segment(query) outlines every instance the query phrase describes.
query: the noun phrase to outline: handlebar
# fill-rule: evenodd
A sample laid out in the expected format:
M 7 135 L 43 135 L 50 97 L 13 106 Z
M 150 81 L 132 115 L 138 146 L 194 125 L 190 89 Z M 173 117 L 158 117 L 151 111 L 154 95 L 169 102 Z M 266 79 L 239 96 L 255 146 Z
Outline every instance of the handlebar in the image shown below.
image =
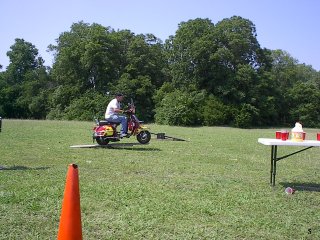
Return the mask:
M 127 110 L 122 111 L 124 112 L 123 113 L 127 114 L 134 113 L 135 113 L 135 108 L 131 108 Z

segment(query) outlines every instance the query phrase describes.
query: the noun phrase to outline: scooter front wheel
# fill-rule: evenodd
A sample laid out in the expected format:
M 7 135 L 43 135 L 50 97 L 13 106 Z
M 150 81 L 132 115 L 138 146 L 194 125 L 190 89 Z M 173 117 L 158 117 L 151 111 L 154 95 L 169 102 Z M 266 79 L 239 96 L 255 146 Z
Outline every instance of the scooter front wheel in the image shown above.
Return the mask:
M 109 143 L 109 139 L 107 139 L 102 137 L 98 137 L 97 136 L 96 141 L 99 145 L 107 145 Z
M 149 131 L 141 131 L 137 136 L 137 138 L 138 142 L 142 144 L 146 144 L 149 143 L 150 139 L 151 141 L 151 135 Z

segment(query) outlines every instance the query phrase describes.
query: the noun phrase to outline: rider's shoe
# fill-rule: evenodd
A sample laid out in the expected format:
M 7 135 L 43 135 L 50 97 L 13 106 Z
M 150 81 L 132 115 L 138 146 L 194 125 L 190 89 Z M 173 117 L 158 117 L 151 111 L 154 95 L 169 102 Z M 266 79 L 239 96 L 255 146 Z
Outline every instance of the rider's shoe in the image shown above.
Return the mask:
M 120 136 L 121 138 L 128 137 L 128 134 L 127 133 L 124 133 L 120 134 Z

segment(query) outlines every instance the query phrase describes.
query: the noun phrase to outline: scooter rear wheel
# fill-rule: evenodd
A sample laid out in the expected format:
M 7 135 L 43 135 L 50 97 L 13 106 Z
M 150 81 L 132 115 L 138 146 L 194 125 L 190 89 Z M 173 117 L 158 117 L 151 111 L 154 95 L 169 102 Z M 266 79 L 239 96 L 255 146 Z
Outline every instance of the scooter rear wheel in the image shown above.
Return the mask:
M 141 131 L 137 136 L 137 138 L 138 142 L 142 144 L 146 144 L 149 143 L 150 139 L 151 141 L 151 135 L 149 131 Z
M 109 142 L 109 140 L 105 138 L 101 137 L 97 137 L 99 138 L 96 138 L 96 142 L 100 145 L 107 145 Z

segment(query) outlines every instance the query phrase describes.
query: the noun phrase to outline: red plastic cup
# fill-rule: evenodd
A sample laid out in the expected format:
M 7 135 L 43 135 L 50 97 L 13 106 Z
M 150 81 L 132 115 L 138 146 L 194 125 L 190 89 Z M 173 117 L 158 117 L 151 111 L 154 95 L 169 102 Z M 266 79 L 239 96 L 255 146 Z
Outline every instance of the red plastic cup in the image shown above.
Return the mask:
M 284 131 L 282 132 L 281 133 L 281 140 L 286 141 L 289 137 L 289 132 L 285 131 Z
M 281 131 L 276 131 L 276 139 L 281 139 Z
M 295 189 L 291 188 L 292 187 L 288 187 L 285 189 L 285 193 L 289 195 L 291 195 L 295 193 Z
M 320 133 L 317 133 L 317 140 L 320 141 Z
M 303 140 L 305 140 L 306 136 L 306 132 L 303 132 Z

